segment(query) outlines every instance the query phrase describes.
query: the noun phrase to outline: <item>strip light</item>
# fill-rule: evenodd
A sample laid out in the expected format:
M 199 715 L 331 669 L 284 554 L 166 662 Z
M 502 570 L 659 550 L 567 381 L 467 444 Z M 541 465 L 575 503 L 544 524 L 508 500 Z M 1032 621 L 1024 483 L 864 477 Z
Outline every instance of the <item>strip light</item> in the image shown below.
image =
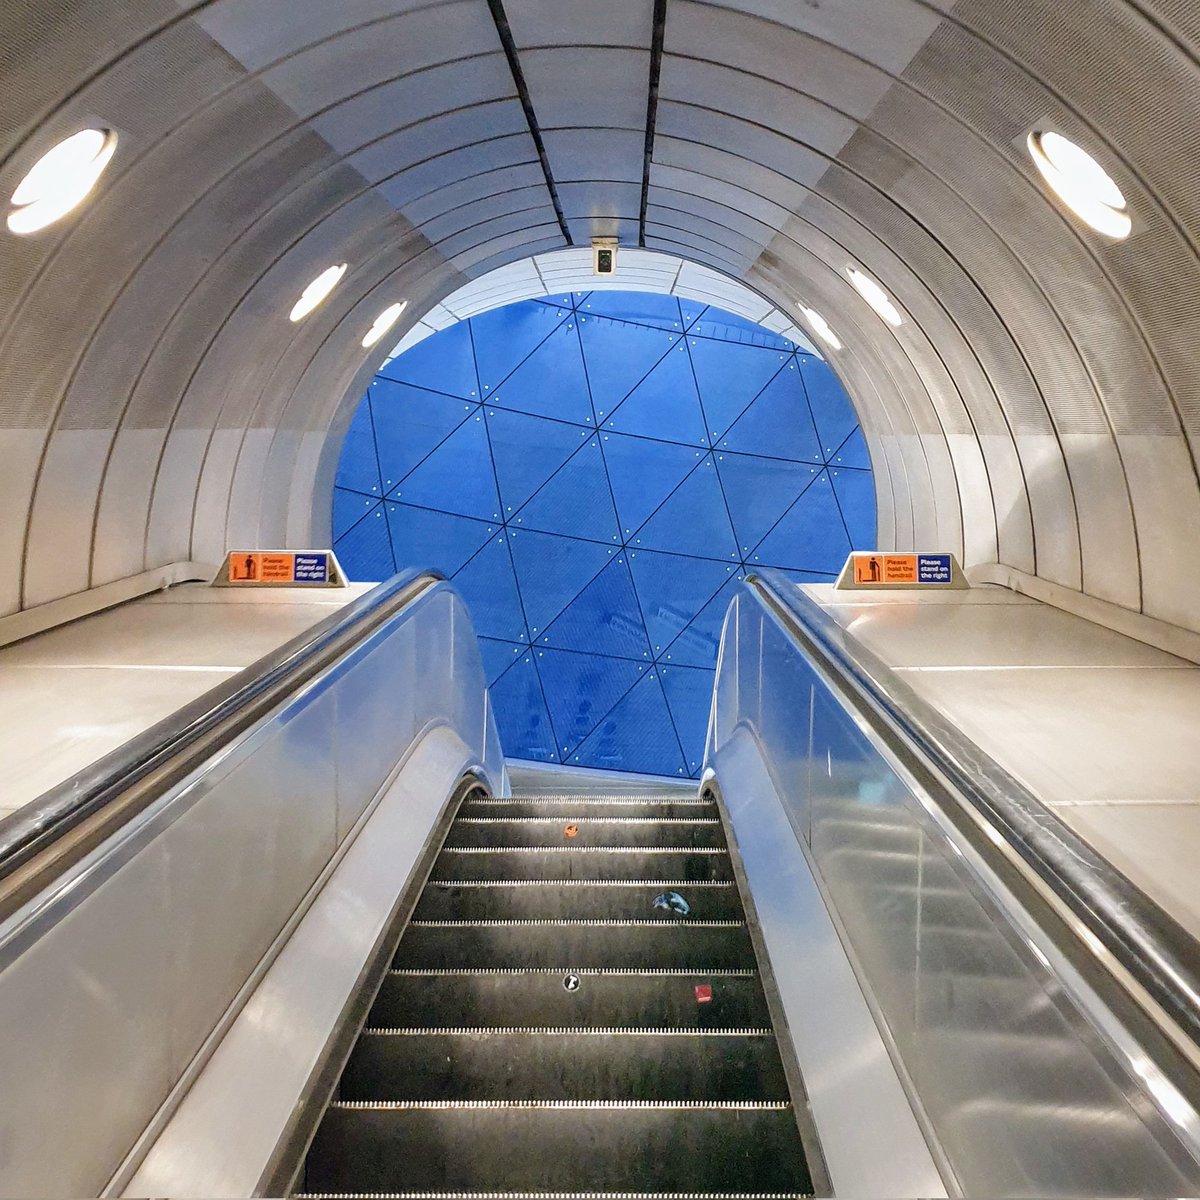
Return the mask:
M 407 307 L 408 301 L 404 300 L 388 307 L 379 315 L 361 342 L 364 349 L 369 349 L 378 343 L 396 323 Z
M 328 268 L 310 283 L 292 309 L 289 316 L 290 321 L 294 323 L 299 322 L 309 315 L 331 294 L 347 271 L 348 264 L 343 263 Z
M 11 198 L 12 209 L 7 218 L 8 229 L 19 236 L 35 233 L 60 220 L 79 205 L 92 191 L 115 154 L 118 138 L 113 130 L 85 129 L 63 140 L 39 159 L 17 187 Z
M 815 310 L 803 305 L 798 305 L 802 314 L 815 334 L 831 348 L 835 351 L 839 351 L 843 349 L 842 343 L 823 316 Z
M 1027 136 L 1027 147 L 1035 165 L 1047 185 L 1071 212 L 1092 229 L 1114 240 L 1124 240 L 1132 232 L 1132 222 L 1123 192 L 1099 163 L 1083 149 L 1059 133 L 1034 131 Z
M 875 279 L 853 266 L 848 266 L 847 274 L 852 284 L 877 314 L 891 326 L 898 327 L 903 324 L 903 317 L 894 302 L 885 290 Z

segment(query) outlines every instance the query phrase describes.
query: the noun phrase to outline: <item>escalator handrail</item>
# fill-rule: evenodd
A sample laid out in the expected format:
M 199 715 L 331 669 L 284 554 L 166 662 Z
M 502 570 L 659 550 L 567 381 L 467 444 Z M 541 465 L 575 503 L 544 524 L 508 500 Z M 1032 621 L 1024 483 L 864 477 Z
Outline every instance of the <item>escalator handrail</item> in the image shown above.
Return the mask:
M 103 830 L 104 837 L 212 755 L 353 648 L 445 577 L 429 569 L 410 569 L 396 575 L 336 611 L 333 615 L 255 662 L 0 821 L 0 915 L 28 897 L 33 887 L 23 880 L 17 897 L 12 894 L 12 879 L 30 874 L 32 864 L 54 855 L 56 843 L 122 800 L 122 818 Z M 147 794 L 143 803 L 125 806 L 124 799 L 141 787 Z
M 1068 910 L 1191 1041 L 1200 1043 L 1200 942 L 1158 904 L 1064 824 L 1045 804 L 968 738 L 930 703 L 922 698 L 885 663 L 861 644 L 827 611 L 780 572 L 766 568 L 748 575 L 746 581 L 804 652 L 812 647 L 875 711 L 883 715 L 953 788 L 959 798 L 984 818 L 1032 873 Z

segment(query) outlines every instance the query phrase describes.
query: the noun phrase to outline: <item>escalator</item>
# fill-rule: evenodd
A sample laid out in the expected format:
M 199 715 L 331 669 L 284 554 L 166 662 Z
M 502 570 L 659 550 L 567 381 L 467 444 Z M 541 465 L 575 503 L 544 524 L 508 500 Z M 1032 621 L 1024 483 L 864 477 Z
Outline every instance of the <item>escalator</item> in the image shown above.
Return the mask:
M 672 794 L 494 798 L 475 792 L 462 802 L 307 1157 L 301 1189 L 309 1195 L 483 1192 L 604 1192 L 810 1195 L 812 1182 L 720 814 L 715 801 Z
M 699 793 L 672 784 L 608 793 L 607 776 L 506 764 L 468 610 L 444 579 L 415 572 L 385 584 L 0 824 L 0 1023 L 21 1033 L 0 1042 L 0 1116 L 0 1196 L 698 1196 L 1175 1196 L 1200 1194 L 1200 954 L 1195 940 L 1103 860 L 782 577 L 747 580 L 727 613 Z M 535 794 L 551 778 L 584 794 Z

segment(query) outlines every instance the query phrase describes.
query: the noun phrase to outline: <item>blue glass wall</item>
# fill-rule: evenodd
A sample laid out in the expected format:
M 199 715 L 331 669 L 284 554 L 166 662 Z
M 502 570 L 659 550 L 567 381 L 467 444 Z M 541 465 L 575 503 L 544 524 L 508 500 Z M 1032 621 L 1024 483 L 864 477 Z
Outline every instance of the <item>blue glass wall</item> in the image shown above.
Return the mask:
M 787 341 L 721 310 L 648 294 L 597 292 L 525 302 L 475 317 L 427 339 L 388 364 L 372 384 L 352 423 L 339 464 L 333 507 L 335 550 L 352 579 L 381 579 L 408 565 L 436 566 L 451 577 L 473 612 L 505 752 L 512 757 L 683 777 L 699 775 L 721 623 L 733 589 L 748 567 L 774 565 L 800 580 L 833 580 L 851 548 L 871 548 L 875 537 L 874 487 L 864 442 L 845 394 L 827 365 Z

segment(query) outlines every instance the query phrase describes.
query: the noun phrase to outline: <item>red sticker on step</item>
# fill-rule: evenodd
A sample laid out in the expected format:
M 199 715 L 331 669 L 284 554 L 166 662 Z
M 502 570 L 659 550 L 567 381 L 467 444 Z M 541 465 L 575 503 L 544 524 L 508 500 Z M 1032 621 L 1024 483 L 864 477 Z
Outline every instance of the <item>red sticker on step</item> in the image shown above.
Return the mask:
M 567 838 L 573 838 L 577 836 L 578 832 L 578 827 L 573 824 L 568 824 L 564 830 L 564 836 Z
M 712 1001 L 713 997 L 713 989 L 711 985 L 706 984 L 696 985 L 694 989 L 697 1003 L 708 1003 Z

